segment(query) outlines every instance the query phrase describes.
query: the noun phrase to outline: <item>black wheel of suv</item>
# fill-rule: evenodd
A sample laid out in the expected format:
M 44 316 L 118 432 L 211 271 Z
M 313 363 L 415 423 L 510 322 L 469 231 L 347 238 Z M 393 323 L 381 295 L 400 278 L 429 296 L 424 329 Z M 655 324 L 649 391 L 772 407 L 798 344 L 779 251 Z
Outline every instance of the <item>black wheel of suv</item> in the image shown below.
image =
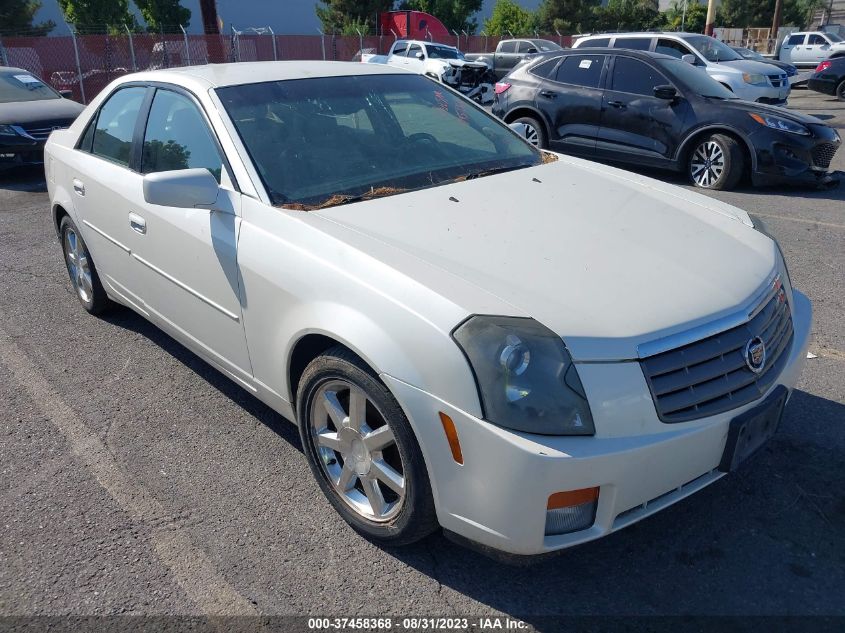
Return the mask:
M 303 448 L 310 467 L 323 492 L 333 506 L 354 529 L 371 539 L 385 545 L 405 545 L 425 537 L 438 527 L 429 479 L 421 451 L 408 421 L 397 401 L 377 376 L 361 359 L 344 347 L 338 345 L 317 358 L 308 365 L 301 378 L 297 395 L 297 417 Z
M 836 89 L 836 95 L 837 99 L 841 101 L 845 101 L 845 78 L 839 84 Z
M 695 186 L 708 189 L 723 190 L 731 189 L 736 186 L 742 176 L 744 168 L 744 159 L 742 149 L 736 139 L 722 134 L 713 134 L 696 141 L 689 156 L 687 169 L 689 177 Z
M 70 217 L 65 215 L 60 224 L 60 235 L 66 267 L 76 295 L 85 310 L 92 314 L 101 314 L 112 305 L 100 281 L 94 262 L 78 229 Z
M 544 129 L 540 121 L 530 116 L 526 116 L 515 119 L 512 123 L 521 123 L 525 125 L 524 134 L 524 138 L 531 144 L 536 147 L 543 149 L 547 149 L 548 145 Z

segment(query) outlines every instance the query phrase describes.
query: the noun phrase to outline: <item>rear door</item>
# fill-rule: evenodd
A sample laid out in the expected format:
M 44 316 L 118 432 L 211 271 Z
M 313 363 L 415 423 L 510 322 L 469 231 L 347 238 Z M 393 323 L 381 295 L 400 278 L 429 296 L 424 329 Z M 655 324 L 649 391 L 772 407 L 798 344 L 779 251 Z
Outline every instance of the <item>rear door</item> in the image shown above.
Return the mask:
M 779 57 L 781 61 L 797 64 L 801 63 L 804 56 L 804 45 L 807 34 L 792 34 L 785 39 L 781 48 Z
M 606 55 L 602 54 L 574 54 L 563 57 L 552 76 L 542 84 L 536 95 L 537 106 L 546 115 L 549 125 L 549 143 L 551 148 L 559 151 L 588 156 L 594 154 L 596 139 L 600 123 L 602 92 L 601 88 L 605 73 Z
M 508 41 L 500 44 L 499 48 L 495 54 L 494 63 L 494 69 L 495 73 L 498 77 L 502 77 L 514 67 L 517 61 L 517 41 Z
M 689 103 L 680 95 L 673 101 L 654 97 L 654 87 L 673 84 L 653 66 L 641 60 L 617 54 L 612 61 L 603 97 L 600 128 L 597 135 L 596 156 L 612 160 L 632 161 L 663 167 L 673 159 L 684 129 L 684 123 L 690 108 Z

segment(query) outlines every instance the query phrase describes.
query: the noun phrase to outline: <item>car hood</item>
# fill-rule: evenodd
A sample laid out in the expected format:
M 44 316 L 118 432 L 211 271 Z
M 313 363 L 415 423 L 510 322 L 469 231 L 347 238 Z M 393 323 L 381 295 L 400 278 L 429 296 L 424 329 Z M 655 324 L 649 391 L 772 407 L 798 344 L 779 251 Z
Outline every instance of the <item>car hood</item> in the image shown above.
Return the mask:
M 766 62 L 741 59 L 742 60 L 721 61 L 712 65 L 722 68 L 725 68 L 743 73 L 768 75 L 777 73 L 781 74 L 786 72 L 784 70 Z
M 776 266 L 776 247 L 770 239 L 751 228 L 747 213 L 700 195 L 641 176 L 570 157 L 562 157 L 555 163 L 310 213 L 331 223 L 330 232 L 342 239 L 347 238 L 373 256 L 460 305 L 468 314 L 481 313 L 490 306 L 473 305 L 480 289 L 500 299 L 500 311 L 519 316 L 531 316 L 562 336 L 577 361 L 635 359 L 638 344 L 676 333 L 734 312 L 760 290 Z M 427 265 L 441 270 L 441 276 L 427 274 Z
M 84 106 L 72 100 L 62 98 L 54 99 L 4 103 L 0 104 L 0 123 L 24 125 L 44 121 L 72 121 L 84 110 Z
M 798 122 L 807 125 L 821 125 L 829 127 L 824 121 L 813 116 L 783 107 L 758 103 L 739 99 L 734 99 L 720 103 L 728 104 L 733 108 L 750 112 L 764 113 Z
M 448 60 L 433 60 L 436 61 L 440 61 L 454 67 L 460 68 L 464 67 L 477 68 L 487 68 L 487 64 L 483 62 L 474 61 L 462 59 L 450 59 Z

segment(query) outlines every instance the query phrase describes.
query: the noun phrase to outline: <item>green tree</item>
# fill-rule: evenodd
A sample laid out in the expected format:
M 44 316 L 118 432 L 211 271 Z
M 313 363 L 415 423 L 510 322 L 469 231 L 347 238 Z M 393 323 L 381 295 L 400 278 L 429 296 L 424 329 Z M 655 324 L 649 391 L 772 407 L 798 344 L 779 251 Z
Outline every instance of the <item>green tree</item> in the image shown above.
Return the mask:
M 716 24 L 720 26 L 737 28 L 758 27 L 767 27 L 771 25 L 774 12 L 775 0 L 723 0 L 718 13 Z M 814 12 L 827 4 L 824 0 L 783 0 L 783 8 L 782 25 L 789 26 L 805 27 L 810 21 Z
M 687 4 L 685 16 L 684 9 L 685 0 L 673 0 L 669 9 L 663 13 L 664 28 L 668 30 L 677 31 L 683 30 L 687 32 L 704 33 L 707 11 L 707 6 L 697 1 L 692 1 Z
M 653 29 L 660 24 L 662 20 L 657 4 L 654 0 L 609 0 L 606 6 L 593 8 L 593 20 L 589 30 L 604 31 L 637 31 Z
M 450 30 L 458 32 L 464 30 L 469 33 L 474 33 L 478 27 L 477 20 L 471 16 L 481 10 L 483 0 L 404 0 L 399 4 L 399 9 L 421 11 L 434 15 Z
M 574 34 L 592 31 L 595 20 L 594 10 L 600 7 L 601 0 L 543 0 L 538 9 L 537 18 L 540 30 L 547 33 L 558 31 L 563 34 Z
M 37 24 L 33 23 L 34 16 L 43 4 L 38 0 L 0 0 L 0 31 L 12 33 L 24 33 L 34 35 L 46 35 L 55 27 L 55 23 L 51 21 L 42 22 Z
M 121 31 L 125 25 L 137 30 L 137 23 L 134 16 L 128 10 L 128 0 L 57 0 L 67 22 L 73 24 L 80 33 L 105 33 L 111 30 Z
M 484 23 L 484 30 L 488 35 L 499 36 L 512 34 L 516 36 L 531 34 L 536 24 L 535 16 L 512 0 L 497 0 L 490 18 Z
M 322 30 L 326 33 L 349 33 L 356 34 L 354 28 L 358 28 L 365 34 L 376 30 L 378 14 L 392 9 L 394 0 L 320 0 L 315 9 L 316 13 L 322 24 Z
M 180 25 L 186 27 L 190 24 L 191 11 L 180 5 L 180 0 L 134 0 L 147 25 L 147 30 L 151 32 L 181 32 Z

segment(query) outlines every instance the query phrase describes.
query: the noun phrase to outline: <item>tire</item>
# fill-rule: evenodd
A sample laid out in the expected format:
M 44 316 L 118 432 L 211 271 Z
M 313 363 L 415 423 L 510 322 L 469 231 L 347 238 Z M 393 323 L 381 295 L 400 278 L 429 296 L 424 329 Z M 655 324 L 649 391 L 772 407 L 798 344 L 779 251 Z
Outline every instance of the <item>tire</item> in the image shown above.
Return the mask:
M 696 141 L 689 155 L 687 163 L 687 173 L 691 181 L 696 187 L 715 190 L 728 190 L 734 188 L 741 178 L 745 168 L 743 151 L 738 141 L 732 137 L 718 133 L 703 137 Z
M 297 419 L 304 453 L 314 476 L 327 499 L 350 526 L 367 538 L 382 545 L 401 546 L 420 540 L 438 528 L 433 498 L 425 463 L 409 422 L 399 404 L 373 371 L 357 356 L 343 346 L 336 346 L 318 357 L 307 366 L 300 380 L 297 396 Z M 364 414 L 359 416 L 349 415 L 352 408 Z M 359 404 L 351 406 L 354 397 Z M 363 423 L 354 421 L 363 417 Z
M 108 297 L 99 278 L 94 262 L 78 229 L 69 216 L 65 215 L 62 219 L 60 225 L 60 238 L 66 267 L 76 296 L 86 311 L 94 315 L 102 314 L 114 304 Z
M 838 85 L 836 89 L 836 96 L 839 101 L 845 101 L 845 79 L 843 79 Z
M 542 123 L 533 117 L 527 116 L 523 116 L 512 121 L 512 123 L 521 123 L 526 126 L 525 139 L 532 145 L 541 149 L 548 149 L 548 141 Z

